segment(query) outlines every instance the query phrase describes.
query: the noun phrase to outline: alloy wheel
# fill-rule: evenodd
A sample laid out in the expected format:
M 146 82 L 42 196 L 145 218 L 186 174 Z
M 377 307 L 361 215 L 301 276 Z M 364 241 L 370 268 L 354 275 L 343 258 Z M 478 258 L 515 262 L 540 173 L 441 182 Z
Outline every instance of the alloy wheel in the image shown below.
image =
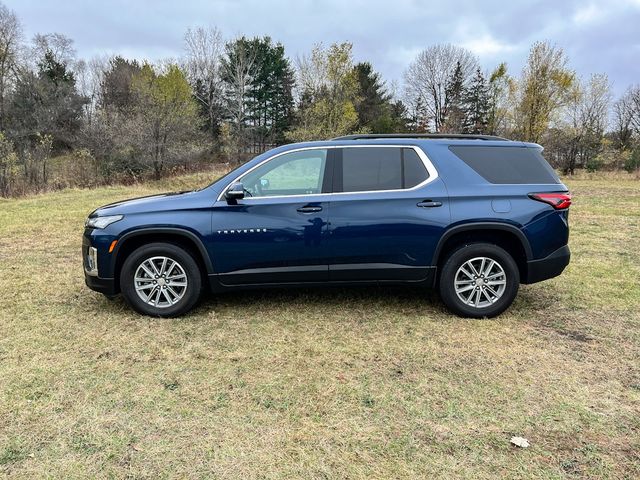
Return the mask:
M 456 294 L 461 301 L 467 305 L 477 308 L 485 308 L 492 305 L 501 298 L 505 291 L 507 283 L 505 271 L 501 265 L 493 259 L 486 257 L 476 257 L 467 261 L 460 266 L 456 272 L 454 279 L 454 285 Z
M 146 259 L 139 265 L 135 272 L 134 279 L 135 290 L 138 296 L 147 304 L 157 308 L 167 308 L 172 306 L 179 302 L 184 296 L 187 291 L 188 285 L 187 275 L 183 267 L 176 261 L 168 257 L 162 256 L 155 256 Z

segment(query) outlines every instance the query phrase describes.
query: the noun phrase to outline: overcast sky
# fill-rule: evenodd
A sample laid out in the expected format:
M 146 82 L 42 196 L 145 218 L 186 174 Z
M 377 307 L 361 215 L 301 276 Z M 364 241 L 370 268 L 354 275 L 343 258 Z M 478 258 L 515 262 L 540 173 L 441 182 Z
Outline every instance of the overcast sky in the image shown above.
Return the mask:
M 354 44 L 355 60 L 370 60 L 388 81 L 401 81 L 404 70 L 419 51 L 432 44 L 448 42 L 468 48 L 477 55 L 483 67 L 488 70 L 505 60 L 511 73 L 519 74 L 531 43 L 537 40 L 549 40 L 565 49 L 575 70 L 581 75 L 604 72 L 608 74 L 616 93 L 624 91 L 628 85 L 640 83 L 640 0 L 602 0 L 598 2 L 557 0 L 508 2 L 492 0 L 475 1 L 359 0 L 176 0 L 1 0 L 19 15 L 28 38 L 37 33 L 60 32 L 74 39 L 78 57 L 88 58 L 96 55 L 113 54 L 153 60 L 180 56 L 183 51 L 183 37 L 187 27 L 215 25 L 228 37 L 239 35 L 267 35 L 283 43 L 290 58 L 308 52 L 315 43 L 322 42 L 326 44 L 348 40 Z

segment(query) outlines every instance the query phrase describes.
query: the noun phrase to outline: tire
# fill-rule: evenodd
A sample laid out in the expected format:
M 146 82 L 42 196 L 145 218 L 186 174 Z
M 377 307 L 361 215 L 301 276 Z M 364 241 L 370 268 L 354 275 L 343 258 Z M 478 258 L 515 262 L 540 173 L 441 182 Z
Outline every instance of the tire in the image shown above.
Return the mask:
M 120 283 L 122 293 L 126 301 L 133 309 L 142 314 L 157 317 L 176 317 L 184 314 L 193 308 L 199 299 L 202 288 L 202 275 L 198 265 L 192 255 L 182 248 L 173 244 L 165 243 L 152 243 L 143 246 L 132 252 L 126 259 L 121 270 Z
M 519 271 L 516 263 L 510 254 L 496 245 L 485 243 L 472 243 L 456 249 L 446 259 L 439 277 L 439 291 L 441 298 L 447 307 L 454 313 L 463 317 L 478 318 L 490 318 L 499 315 L 511 305 L 517 294 L 520 281 Z

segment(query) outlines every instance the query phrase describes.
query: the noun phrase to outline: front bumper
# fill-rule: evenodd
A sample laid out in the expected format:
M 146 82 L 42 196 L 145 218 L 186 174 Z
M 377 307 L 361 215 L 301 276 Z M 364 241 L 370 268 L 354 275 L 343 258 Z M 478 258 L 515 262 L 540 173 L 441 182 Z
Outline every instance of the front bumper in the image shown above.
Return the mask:
M 114 278 L 108 278 L 100 277 L 101 270 L 98 265 L 98 258 L 100 254 L 100 250 L 91 245 L 91 243 L 85 234 L 83 238 L 82 251 L 84 278 L 85 276 L 85 283 L 90 289 L 106 295 L 114 295 L 118 293 L 117 285 Z
M 115 282 L 113 278 L 102 278 L 94 276 L 88 275 L 85 270 L 85 282 L 88 287 L 93 290 L 106 295 L 115 295 L 118 293 Z
M 535 283 L 541 281 L 555 277 L 561 274 L 570 261 L 570 250 L 568 245 L 565 245 L 544 258 L 527 262 L 527 273 L 526 278 L 522 280 L 522 283 L 527 284 Z

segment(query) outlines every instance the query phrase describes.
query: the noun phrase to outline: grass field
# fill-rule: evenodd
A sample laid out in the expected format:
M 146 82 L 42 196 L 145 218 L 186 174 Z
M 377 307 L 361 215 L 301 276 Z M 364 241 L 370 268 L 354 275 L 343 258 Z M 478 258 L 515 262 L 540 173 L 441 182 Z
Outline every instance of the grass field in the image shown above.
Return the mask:
M 0 475 L 13 478 L 396 478 L 640 478 L 640 181 L 620 176 L 567 179 L 575 197 L 571 213 L 573 261 L 561 278 L 522 288 L 514 307 L 494 320 L 466 320 L 449 315 L 434 294 L 417 290 L 384 288 L 246 292 L 205 299 L 195 312 L 184 319 L 164 320 L 137 316 L 119 299 L 110 301 L 84 287 L 79 250 L 83 219 L 96 206 L 123 198 L 208 183 L 205 175 L 196 175 L 143 186 L 64 191 L 14 200 L 0 200 Z M 526 436 L 532 446 L 523 450 L 509 444 L 512 435 Z

